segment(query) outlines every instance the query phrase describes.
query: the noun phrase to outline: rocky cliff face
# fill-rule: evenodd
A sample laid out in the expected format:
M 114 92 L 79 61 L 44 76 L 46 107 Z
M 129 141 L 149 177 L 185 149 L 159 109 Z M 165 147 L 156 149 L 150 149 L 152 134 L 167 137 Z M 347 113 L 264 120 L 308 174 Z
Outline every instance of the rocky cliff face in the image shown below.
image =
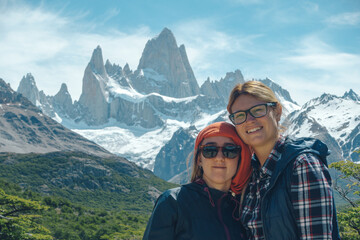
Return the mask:
M 28 73 L 25 77 L 24 75 L 22 79 L 20 82 L 17 92 L 20 93 L 30 100 L 35 106 L 40 106 L 40 100 L 39 91 L 36 85 L 36 83 L 34 78 L 31 73 Z
M 76 115 L 74 107 L 70 93 L 69 94 L 67 86 L 64 82 L 61 86 L 61 88 L 58 93 L 54 96 L 52 100 L 54 108 L 63 116 L 66 116 L 71 119 L 75 117 L 76 117 Z
M 0 78 L 0 152 L 30 153 L 31 152 L 43 153 L 57 151 L 80 151 L 102 156 L 110 156 L 113 155 L 103 148 L 66 128 L 49 117 L 45 115 L 26 98 L 15 92 Z
M 162 95 L 173 97 L 185 97 L 197 95 L 199 92 L 199 87 L 188 60 L 184 45 L 178 47 L 175 38 L 169 29 L 165 28 L 158 37 L 148 41 L 145 47 L 137 69 L 138 73 L 144 75 L 144 78 L 137 78 L 133 86 L 141 92 L 146 93 L 156 92 Z
M 101 48 L 98 46 L 93 52 L 91 60 L 86 68 L 84 73 L 82 89 L 82 93 L 79 99 L 79 103 L 87 110 L 87 116 L 84 117 L 84 121 L 92 125 L 99 125 L 107 122 L 109 116 L 108 95 L 106 89 L 106 85 L 108 81 L 108 78 L 103 61 L 102 52 Z
M 259 80 L 262 82 L 266 85 L 271 88 L 278 97 L 278 98 L 282 98 L 287 101 L 292 103 L 297 104 L 295 101 L 293 101 L 288 91 L 284 89 L 279 85 L 275 83 L 271 80 L 268 78 L 267 78 L 263 80 Z
M 243 76 L 240 70 L 236 70 L 235 72 L 228 72 L 225 77 L 220 79 L 219 81 L 215 81 L 211 82 L 209 78 L 205 81 L 201 88 L 200 92 L 206 96 L 207 96 L 211 98 L 217 98 L 222 102 L 224 106 L 226 106 L 228 102 L 228 98 L 230 93 L 234 86 L 240 83 L 244 83 L 245 81 Z
M 155 160 L 154 173 L 158 176 L 165 180 L 169 180 L 176 175 L 185 171 L 188 169 L 191 169 L 192 159 L 191 153 L 192 153 L 194 147 L 195 137 L 198 130 L 193 126 L 188 129 L 181 128 L 175 132 L 172 138 L 160 151 Z M 189 175 L 188 177 L 184 182 L 188 181 L 191 173 L 188 171 Z

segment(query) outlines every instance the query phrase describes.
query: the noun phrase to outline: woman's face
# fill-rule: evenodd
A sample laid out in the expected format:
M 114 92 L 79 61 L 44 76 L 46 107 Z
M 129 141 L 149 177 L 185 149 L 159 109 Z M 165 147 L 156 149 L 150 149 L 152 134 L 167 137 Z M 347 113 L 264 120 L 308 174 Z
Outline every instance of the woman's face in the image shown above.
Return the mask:
M 236 174 L 239 158 L 240 151 L 238 156 L 232 159 L 231 158 L 227 158 L 223 155 L 222 148 L 218 148 L 218 152 L 216 156 L 212 158 L 205 158 L 200 151 L 198 165 L 203 168 L 203 178 L 207 185 L 212 188 L 225 192 L 229 190 L 231 183 L 232 177 Z M 210 137 L 204 139 L 201 145 L 223 147 L 229 145 L 231 146 L 236 145 L 232 139 L 227 137 L 218 136 L 214 137 Z
M 276 109 L 269 107 L 266 115 L 259 118 L 255 118 L 248 113 L 247 112 L 247 117 L 245 122 L 239 125 L 236 125 L 236 129 L 239 135 L 245 143 L 254 148 L 255 150 L 263 148 L 266 149 L 272 149 L 279 136 L 278 127 L 278 121 L 280 121 L 281 113 L 281 107 L 278 106 Z M 256 105 L 266 103 L 250 95 L 240 95 L 235 101 L 231 108 L 233 113 L 242 110 L 247 110 Z

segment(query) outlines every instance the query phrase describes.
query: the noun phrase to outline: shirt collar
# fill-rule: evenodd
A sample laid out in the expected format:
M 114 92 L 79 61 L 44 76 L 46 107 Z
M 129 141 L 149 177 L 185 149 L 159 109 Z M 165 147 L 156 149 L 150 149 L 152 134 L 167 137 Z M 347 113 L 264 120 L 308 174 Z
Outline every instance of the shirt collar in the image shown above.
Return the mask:
M 261 176 L 271 176 L 275 169 L 277 161 L 280 159 L 282 146 L 283 146 L 285 142 L 285 138 L 282 136 L 280 136 L 271 152 L 265 162 L 263 166 L 259 169 L 260 165 L 260 163 L 256 155 L 254 154 L 253 153 L 251 164 L 254 170 L 257 174 L 261 174 Z

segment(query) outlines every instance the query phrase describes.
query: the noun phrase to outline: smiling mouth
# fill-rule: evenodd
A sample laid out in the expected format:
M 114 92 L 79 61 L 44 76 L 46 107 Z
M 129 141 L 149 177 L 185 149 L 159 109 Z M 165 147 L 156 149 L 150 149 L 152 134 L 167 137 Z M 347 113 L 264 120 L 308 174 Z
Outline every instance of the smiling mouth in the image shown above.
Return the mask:
M 258 128 L 254 128 L 246 131 L 248 134 L 253 133 L 262 129 L 262 127 L 256 127 Z

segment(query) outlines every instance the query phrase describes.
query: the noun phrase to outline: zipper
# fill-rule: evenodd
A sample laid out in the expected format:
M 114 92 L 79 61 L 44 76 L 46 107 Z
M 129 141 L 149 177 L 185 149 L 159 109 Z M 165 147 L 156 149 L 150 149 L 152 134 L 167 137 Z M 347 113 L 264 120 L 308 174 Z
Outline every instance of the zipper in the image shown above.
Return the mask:
M 217 210 L 219 219 L 222 224 L 223 225 L 226 236 L 226 238 L 227 240 L 231 240 L 231 239 L 228 227 L 226 225 L 224 222 L 222 217 L 221 206 L 222 199 L 226 196 L 228 195 L 226 194 L 224 194 L 218 201 Z

